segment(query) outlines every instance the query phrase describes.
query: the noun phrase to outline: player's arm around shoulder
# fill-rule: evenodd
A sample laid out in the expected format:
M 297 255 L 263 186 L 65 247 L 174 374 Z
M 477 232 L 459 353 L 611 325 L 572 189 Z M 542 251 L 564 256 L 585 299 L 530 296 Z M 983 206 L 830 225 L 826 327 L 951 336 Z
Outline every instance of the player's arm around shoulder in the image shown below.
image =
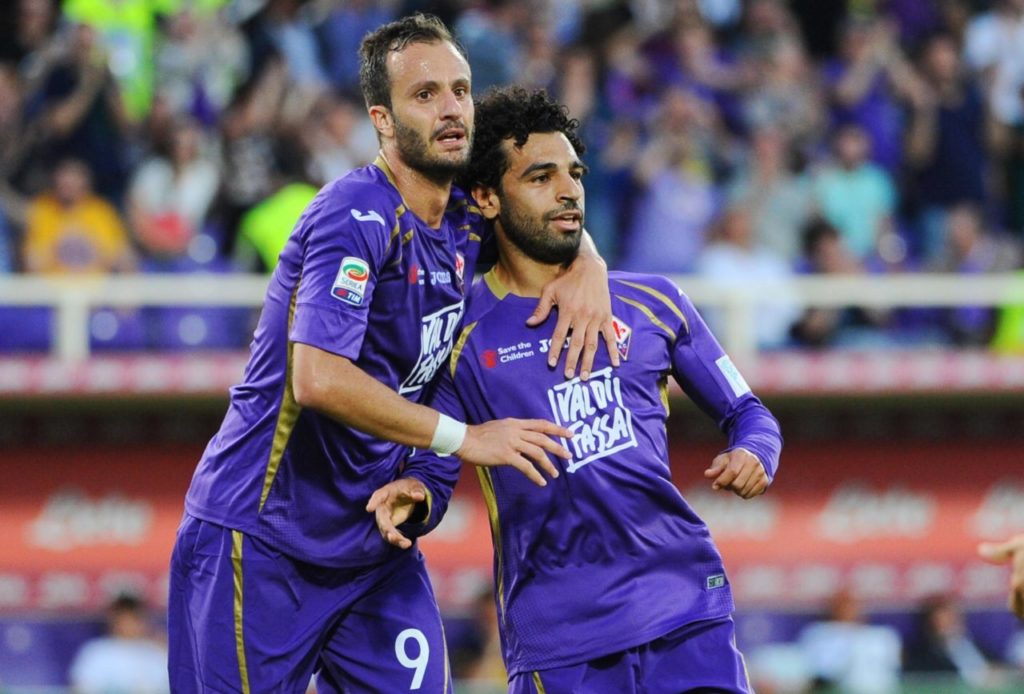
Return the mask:
M 611 303 L 607 266 L 588 235 L 584 231 L 584 240 L 578 256 L 562 275 L 548 283 L 544 288 L 536 309 L 526 323 L 531 326 L 540 325 L 547 317 L 554 306 L 558 305 L 558 318 L 551 337 L 551 348 L 549 352 L 549 366 L 554 367 L 572 328 L 573 336 L 566 351 L 565 376 L 572 379 L 578 364 L 583 381 L 589 378 L 599 346 L 603 343 L 613 366 L 619 366 L 619 360 L 612 323 Z

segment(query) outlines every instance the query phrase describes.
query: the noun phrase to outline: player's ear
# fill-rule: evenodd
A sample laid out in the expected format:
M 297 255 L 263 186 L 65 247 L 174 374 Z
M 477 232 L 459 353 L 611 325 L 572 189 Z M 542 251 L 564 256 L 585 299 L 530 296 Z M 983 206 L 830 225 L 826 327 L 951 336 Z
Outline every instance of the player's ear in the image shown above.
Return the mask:
M 385 137 L 392 137 L 394 134 L 394 120 L 390 109 L 382 105 L 375 105 L 368 108 L 368 113 L 373 124 L 379 135 Z
M 500 211 L 500 199 L 495 189 L 489 186 L 475 185 L 472 190 L 472 194 L 485 218 L 491 220 L 495 219 L 498 215 Z

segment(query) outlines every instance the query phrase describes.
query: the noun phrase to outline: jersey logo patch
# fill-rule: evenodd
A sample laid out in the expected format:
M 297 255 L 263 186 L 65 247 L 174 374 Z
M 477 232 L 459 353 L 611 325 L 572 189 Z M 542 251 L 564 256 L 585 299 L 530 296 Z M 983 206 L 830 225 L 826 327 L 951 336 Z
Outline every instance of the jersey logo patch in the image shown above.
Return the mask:
M 615 336 L 616 345 L 619 356 L 623 360 L 627 360 L 631 338 L 631 328 L 621 320 L 614 316 L 612 318 L 612 325 Z
M 350 212 L 351 216 L 357 220 L 365 222 L 368 221 L 378 222 L 381 226 L 386 227 L 386 223 L 382 217 L 378 212 L 372 210 L 366 213 L 364 213 L 359 210 L 353 208 Z
M 728 356 L 724 355 L 715 361 L 715 363 L 726 380 L 729 384 L 735 396 L 739 397 L 751 391 L 750 387 Z
M 416 363 L 407 377 L 400 386 L 398 392 L 403 395 L 418 391 L 431 382 L 435 374 L 447 359 L 454 346 L 454 337 L 462 316 L 464 302 L 460 301 L 424 317 L 421 324 L 420 353 Z
M 457 252 L 455 262 L 455 270 L 457 278 L 462 281 L 464 277 L 465 261 L 463 254 Z
M 347 303 L 358 306 L 363 304 L 366 286 L 369 278 L 369 268 L 367 262 L 360 258 L 349 256 L 342 260 L 339 270 L 332 288 L 332 296 Z
M 574 431 L 572 440 L 561 439 L 562 444 L 573 454 L 567 468 L 570 474 L 584 466 L 622 450 L 637 446 L 630 413 L 623 401 L 620 381 L 610 366 L 593 373 L 588 381 L 583 381 L 578 377 L 548 389 L 548 397 L 555 423 Z
M 480 356 L 480 360 L 483 366 L 489 369 L 492 369 L 496 367 L 498 363 L 498 354 L 496 350 L 492 349 L 488 349 L 483 351 Z

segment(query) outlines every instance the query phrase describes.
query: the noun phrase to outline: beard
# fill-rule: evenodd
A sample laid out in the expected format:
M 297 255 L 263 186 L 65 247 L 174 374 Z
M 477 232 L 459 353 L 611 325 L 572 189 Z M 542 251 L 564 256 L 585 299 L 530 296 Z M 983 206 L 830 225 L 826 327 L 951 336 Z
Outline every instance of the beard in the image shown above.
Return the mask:
M 540 220 L 520 210 L 507 199 L 502 199 L 500 212 L 498 218 L 509 241 L 526 256 L 535 261 L 545 264 L 566 266 L 572 263 L 578 255 L 582 237 L 583 222 L 581 217 L 580 228 L 573 232 L 553 232 L 547 227 L 553 218 L 568 211 L 580 211 L 582 216 L 582 207 L 576 203 L 570 203 L 557 210 L 546 213 Z
M 471 132 L 461 121 L 457 125 L 466 132 L 466 147 L 461 154 L 453 153 L 446 155 L 431 155 L 428 143 L 418 132 L 394 117 L 396 144 L 403 161 L 413 169 L 436 183 L 451 183 L 457 175 L 463 172 L 468 167 L 472 146 Z M 452 126 L 446 126 L 431 134 L 431 139 L 435 139 Z

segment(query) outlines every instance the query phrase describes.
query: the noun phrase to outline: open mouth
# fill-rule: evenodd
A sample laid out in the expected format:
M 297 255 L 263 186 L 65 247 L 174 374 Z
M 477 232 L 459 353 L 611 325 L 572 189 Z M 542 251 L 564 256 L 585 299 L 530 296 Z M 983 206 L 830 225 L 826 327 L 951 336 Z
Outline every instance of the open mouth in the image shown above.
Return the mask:
M 435 139 L 441 144 L 450 145 L 461 144 L 466 138 L 465 130 L 458 128 L 451 128 L 437 135 Z
M 549 218 L 553 222 L 564 228 L 574 229 L 581 226 L 583 217 L 582 212 L 578 210 L 567 210 Z

